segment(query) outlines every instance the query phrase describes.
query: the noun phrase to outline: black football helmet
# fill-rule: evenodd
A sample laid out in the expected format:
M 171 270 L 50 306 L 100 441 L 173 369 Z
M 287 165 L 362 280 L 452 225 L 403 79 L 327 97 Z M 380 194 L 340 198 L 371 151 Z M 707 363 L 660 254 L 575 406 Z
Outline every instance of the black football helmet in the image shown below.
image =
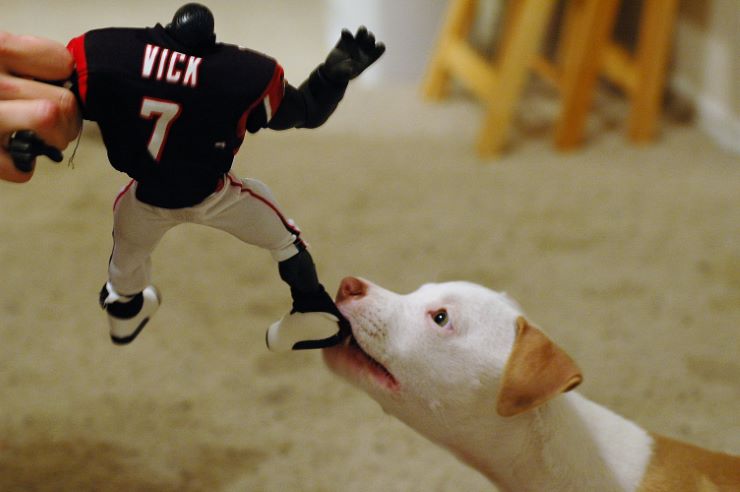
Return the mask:
M 214 19 L 212 12 L 206 6 L 196 3 L 188 3 L 179 8 L 174 15 L 172 21 L 165 27 L 168 31 L 177 41 L 190 48 L 197 50 L 207 49 L 215 44 Z

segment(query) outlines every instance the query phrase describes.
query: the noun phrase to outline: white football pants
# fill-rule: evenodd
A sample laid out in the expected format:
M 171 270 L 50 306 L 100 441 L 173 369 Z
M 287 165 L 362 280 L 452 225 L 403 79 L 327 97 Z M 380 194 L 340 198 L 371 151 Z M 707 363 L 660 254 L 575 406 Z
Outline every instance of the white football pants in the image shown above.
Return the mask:
M 158 243 L 167 231 L 178 224 L 189 223 L 201 224 L 225 231 L 246 243 L 269 250 L 275 260 L 279 262 L 298 254 L 299 245 L 305 246 L 299 237 L 300 231 L 292 222 L 284 217 L 267 186 L 258 180 L 250 179 L 240 179 L 230 173 L 223 177 L 223 185 L 197 206 L 177 209 L 160 208 L 141 202 L 135 196 L 137 182 L 132 180 L 117 196 L 114 206 L 113 249 L 108 268 L 109 280 L 117 293 L 127 296 L 140 292 L 151 283 L 151 255 Z

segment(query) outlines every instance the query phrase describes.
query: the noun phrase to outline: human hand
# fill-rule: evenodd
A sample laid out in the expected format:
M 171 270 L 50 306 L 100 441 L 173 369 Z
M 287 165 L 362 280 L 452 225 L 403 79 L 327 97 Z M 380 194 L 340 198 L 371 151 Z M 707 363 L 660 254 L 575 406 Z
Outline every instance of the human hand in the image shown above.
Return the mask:
M 349 30 L 343 28 L 340 40 L 328 55 L 323 67 L 323 75 L 333 82 L 346 82 L 356 77 L 379 58 L 385 51 L 386 47 L 382 42 L 376 42 L 374 34 L 368 31 L 365 26 L 361 26 L 354 37 Z
M 62 44 L 47 39 L 30 36 L 23 36 L 0 31 L 0 179 L 23 183 L 32 177 L 33 165 L 30 172 L 23 172 L 17 169 L 8 150 L 11 135 L 18 131 L 31 130 L 47 145 L 60 149 L 66 148 L 69 142 L 76 138 L 81 128 L 81 117 L 74 95 L 67 89 L 37 80 L 55 81 L 69 79 L 73 70 L 73 58 Z

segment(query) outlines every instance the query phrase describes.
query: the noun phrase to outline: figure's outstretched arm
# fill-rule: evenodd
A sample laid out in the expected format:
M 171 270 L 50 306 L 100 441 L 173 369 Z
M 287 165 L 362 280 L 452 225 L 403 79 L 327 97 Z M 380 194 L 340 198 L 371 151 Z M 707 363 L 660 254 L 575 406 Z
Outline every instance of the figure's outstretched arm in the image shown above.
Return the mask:
M 376 61 L 385 51 L 385 44 L 376 41 L 375 36 L 362 25 L 354 35 L 348 30 L 343 30 L 340 38 L 323 63 L 318 66 L 298 88 L 286 84 L 284 97 L 279 109 L 267 125 L 270 129 L 281 130 L 291 128 L 315 128 L 323 124 L 332 114 L 343 97 L 349 81 L 355 78 Z

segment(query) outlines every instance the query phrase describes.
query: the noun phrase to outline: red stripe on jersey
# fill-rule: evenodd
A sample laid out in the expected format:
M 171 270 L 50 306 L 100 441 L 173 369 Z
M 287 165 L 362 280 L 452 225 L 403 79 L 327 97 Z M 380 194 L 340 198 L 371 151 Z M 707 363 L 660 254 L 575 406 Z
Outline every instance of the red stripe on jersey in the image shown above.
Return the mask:
M 237 137 L 241 139 L 246 135 L 247 121 L 249 116 L 255 107 L 259 104 L 264 104 L 267 117 L 265 124 L 267 124 L 277 111 L 283 99 L 285 89 L 284 82 L 284 69 L 276 62 L 272 78 L 259 98 L 252 103 L 242 115 L 239 120 L 237 128 Z M 239 145 L 234 150 L 234 154 L 238 153 Z
M 72 55 L 75 62 L 75 69 L 77 73 L 78 83 L 78 93 L 84 105 L 87 101 L 88 81 L 88 70 L 87 59 L 85 49 L 85 36 L 84 34 L 73 39 L 68 43 L 67 48 Z
M 263 98 L 267 117 L 267 122 L 268 124 L 279 108 L 283 98 L 285 90 L 284 81 L 284 72 L 282 67 L 277 63 L 272 79 L 269 83 Z

